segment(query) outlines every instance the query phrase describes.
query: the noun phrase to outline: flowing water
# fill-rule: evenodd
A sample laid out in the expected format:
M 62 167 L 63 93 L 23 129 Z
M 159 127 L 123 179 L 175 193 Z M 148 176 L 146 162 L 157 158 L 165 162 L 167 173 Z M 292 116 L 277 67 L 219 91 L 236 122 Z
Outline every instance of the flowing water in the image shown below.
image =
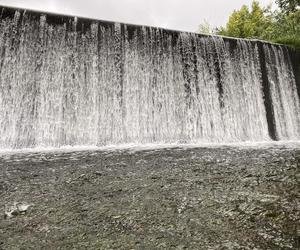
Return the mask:
M 3 7 L 0 23 L 0 148 L 55 147 L 70 145 L 104 145 L 134 143 L 183 143 L 265 141 L 271 141 L 268 111 L 274 121 L 274 127 L 277 140 L 300 140 L 300 104 L 292 63 L 286 47 L 245 40 L 238 40 L 180 32 L 170 31 L 156 28 L 92 21 L 27 12 L 15 11 L 13 15 L 3 15 L 7 10 Z M 264 74 L 268 80 L 272 110 L 267 110 L 264 87 Z

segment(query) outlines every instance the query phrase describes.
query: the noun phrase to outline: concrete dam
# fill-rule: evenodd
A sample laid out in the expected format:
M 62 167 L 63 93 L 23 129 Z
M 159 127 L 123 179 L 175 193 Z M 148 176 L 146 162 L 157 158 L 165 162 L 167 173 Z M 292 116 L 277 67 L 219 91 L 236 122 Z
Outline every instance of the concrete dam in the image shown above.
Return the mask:
M 0 7 L 0 149 L 76 146 L 86 145 L 97 146 L 133 143 L 139 144 L 150 143 L 213 143 L 250 142 L 281 140 L 300 140 L 300 53 L 286 46 L 267 43 L 261 41 L 230 38 L 175 31 L 158 28 L 101 21 L 5 7 Z

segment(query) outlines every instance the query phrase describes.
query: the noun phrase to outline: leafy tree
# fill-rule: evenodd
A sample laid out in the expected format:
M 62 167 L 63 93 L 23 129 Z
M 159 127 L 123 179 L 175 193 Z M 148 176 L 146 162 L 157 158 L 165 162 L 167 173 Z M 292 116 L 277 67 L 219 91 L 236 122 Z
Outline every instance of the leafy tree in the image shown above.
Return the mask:
M 276 13 L 274 16 L 274 21 L 270 30 L 269 35 L 268 37 L 261 37 L 264 39 L 279 43 L 286 44 L 293 46 L 300 49 L 300 10 L 298 10 L 293 13 L 286 14 L 283 12 Z
M 244 5 L 240 10 L 235 11 L 231 14 L 225 27 L 221 27 L 215 30 L 215 34 L 233 37 L 246 38 L 253 38 L 275 42 L 290 45 L 299 49 L 300 49 L 300 13 L 299 4 L 300 0 L 277 0 L 281 10 L 271 11 L 270 7 L 265 8 L 261 7 L 257 1 L 253 1 L 251 9 Z
M 200 24 L 198 28 L 198 32 L 204 34 L 213 34 L 214 32 L 209 23 L 205 20 L 202 24 Z
M 299 11 L 300 5 L 300 0 L 276 0 L 276 2 L 282 11 L 286 13 L 293 13 L 297 11 L 297 8 Z
M 254 1 L 250 12 L 249 8 L 245 5 L 239 10 L 232 13 L 225 28 L 219 28 L 218 34 L 227 36 L 245 38 L 258 38 L 264 31 L 269 25 L 272 19 L 266 15 L 267 9 L 261 8 L 258 2 Z
M 230 17 L 225 29 L 223 30 L 224 34 L 224 35 L 238 37 L 247 37 L 249 32 L 249 31 L 247 28 L 247 22 L 248 24 L 247 18 L 248 20 L 250 15 L 248 7 L 244 5 L 239 11 L 234 11 Z

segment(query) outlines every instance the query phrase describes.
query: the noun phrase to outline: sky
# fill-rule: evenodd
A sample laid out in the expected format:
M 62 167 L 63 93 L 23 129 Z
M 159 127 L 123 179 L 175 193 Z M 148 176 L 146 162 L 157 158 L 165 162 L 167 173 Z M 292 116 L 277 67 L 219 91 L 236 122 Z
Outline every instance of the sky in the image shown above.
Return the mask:
M 224 26 L 230 14 L 234 9 L 240 9 L 243 4 L 251 5 L 252 0 L 163 0 L 0 0 L 0 5 L 25 8 L 78 16 L 94 18 L 104 20 L 129 23 L 134 24 L 154 26 L 178 30 L 196 32 L 200 23 L 208 22 L 213 27 Z M 266 6 L 270 4 L 275 8 L 274 0 L 259 0 L 262 6 Z

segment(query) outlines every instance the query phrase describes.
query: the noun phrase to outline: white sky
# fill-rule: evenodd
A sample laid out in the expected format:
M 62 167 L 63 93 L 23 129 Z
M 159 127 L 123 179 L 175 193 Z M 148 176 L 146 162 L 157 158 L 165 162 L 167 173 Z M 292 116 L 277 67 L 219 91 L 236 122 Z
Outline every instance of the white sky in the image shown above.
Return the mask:
M 250 5 L 253 0 L 80 0 L 0 0 L 0 5 L 12 6 L 40 10 L 64 14 L 94 18 L 104 20 L 109 20 L 128 23 L 155 26 L 186 31 L 197 31 L 198 25 L 206 20 L 213 27 L 225 25 L 229 15 L 235 9 L 239 9 L 244 4 Z M 258 0 L 264 6 L 272 3 L 275 7 L 274 0 Z

